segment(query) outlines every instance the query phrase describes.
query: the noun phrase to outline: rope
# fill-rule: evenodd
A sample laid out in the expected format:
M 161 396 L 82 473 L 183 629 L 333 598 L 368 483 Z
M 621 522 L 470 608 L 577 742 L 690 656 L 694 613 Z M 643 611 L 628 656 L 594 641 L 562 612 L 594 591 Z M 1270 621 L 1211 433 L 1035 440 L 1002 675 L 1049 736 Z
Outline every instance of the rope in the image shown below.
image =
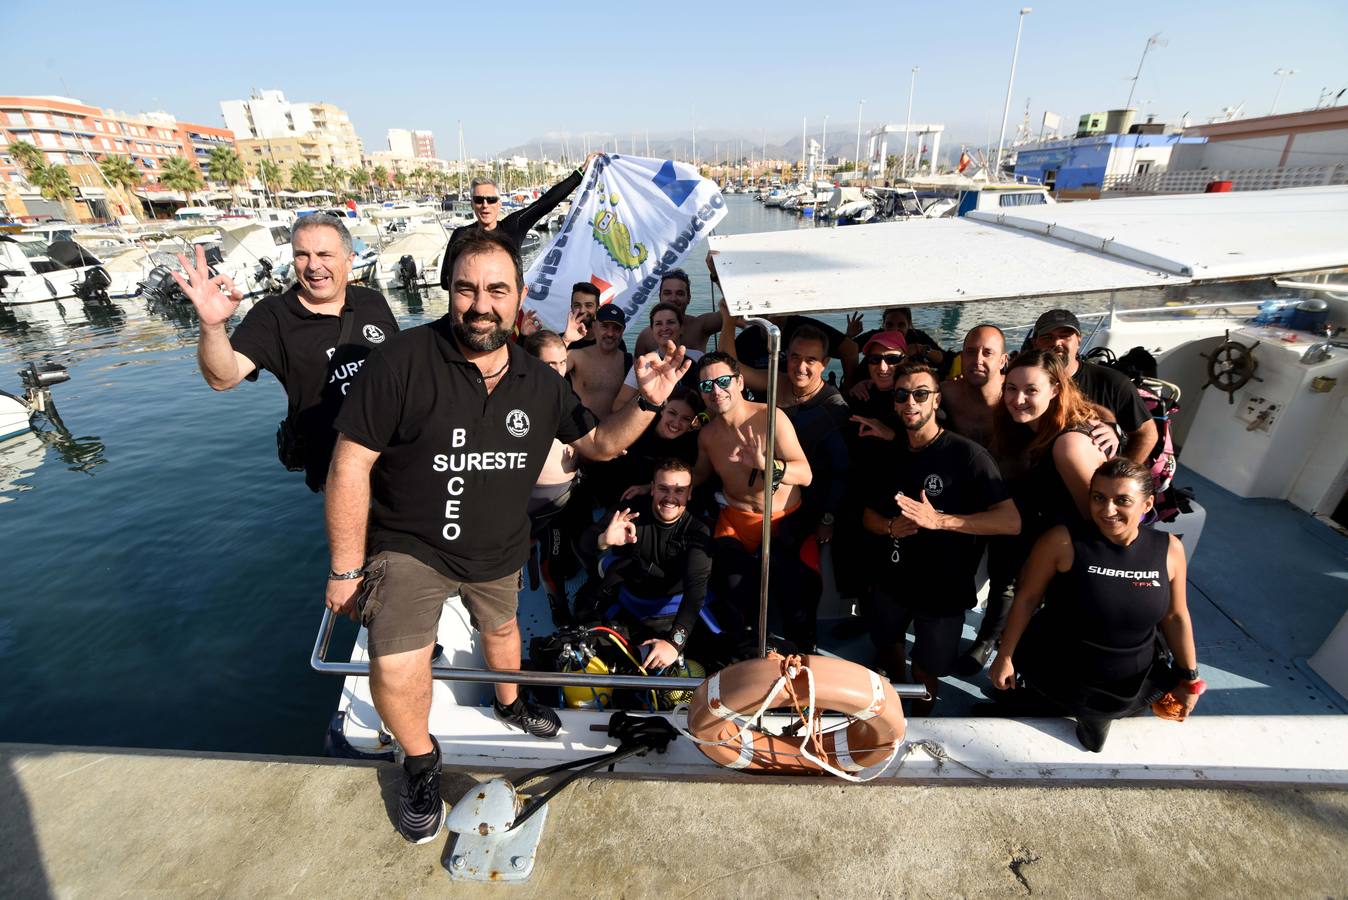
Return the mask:
M 772 685 L 759 708 L 731 737 L 718 741 L 705 740 L 694 736 L 687 727 L 688 704 L 681 704 L 673 712 L 676 728 L 693 743 L 703 746 L 723 746 L 741 742 L 744 734 L 756 722 L 760 721 L 781 690 L 785 688 L 795 710 L 805 727 L 805 733 L 799 746 L 800 756 L 832 775 L 854 783 L 866 783 L 883 775 L 898 755 L 902 742 L 895 742 L 887 758 L 869 775 L 859 776 L 839 769 L 830 763 L 823 742 L 822 716 L 818 715 L 815 700 L 815 684 L 812 670 L 802 662 L 801 657 L 793 655 L 782 661 L 780 677 Z M 792 682 L 800 673 L 805 673 L 807 684 L 807 702 L 802 707 Z M 684 724 L 679 724 L 677 719 L 681 710 L 685 716 Z

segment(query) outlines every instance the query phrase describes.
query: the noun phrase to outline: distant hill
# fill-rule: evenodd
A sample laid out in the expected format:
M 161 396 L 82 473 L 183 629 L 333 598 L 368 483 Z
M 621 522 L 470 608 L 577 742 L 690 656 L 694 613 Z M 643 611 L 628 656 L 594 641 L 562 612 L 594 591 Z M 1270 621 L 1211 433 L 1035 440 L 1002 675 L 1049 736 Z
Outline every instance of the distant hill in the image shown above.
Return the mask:
M 727 131 L 698 132 L 696 145 L 698 161 L 704 163 L 719 161 L 734 163 L 742 152 L 745 160 L 764 158 L 763 135 L 742 135 Z M 500 150 L 499 157 L 523 156 L 536 160 L 542 155 L 552 159 L 581 159 L 586 147 L 584 135 L 563 135 L 554 133 L 534 138 L 527 142 Z M 653 157 L 691 160 L 693 155 L 692 133 L 650 134 L 649 153 Z M 590 150 L 604 148 L 611 152 L 631 153 L 641 156 L 647 155 L 647 137 L 644 133 L 620 135 L 590 133 L 589 139 Z M 770 159 L 799 160 L 801 156 L 801 139 L 799 134 L 784 138 L 778 134 L 767 137 L 766 156 Z M 852 159 L 856 151 L 855 124 L 852 131 L 836 132 L 830 127 L 826 155 Z M 823 136 L 821 131 L 811 131 L 808 137 L 819 142 Z M 866 139 L 863 130 L 862 149 L 864 154 Z M 864 122 L 864 130 L 875 126 Z

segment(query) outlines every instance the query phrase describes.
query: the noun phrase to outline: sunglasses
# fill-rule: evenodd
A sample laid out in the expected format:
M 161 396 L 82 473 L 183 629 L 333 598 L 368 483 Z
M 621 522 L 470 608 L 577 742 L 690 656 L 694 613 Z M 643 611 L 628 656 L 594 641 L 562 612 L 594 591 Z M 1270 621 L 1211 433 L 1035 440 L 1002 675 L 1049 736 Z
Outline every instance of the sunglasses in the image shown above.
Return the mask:
M 475 205 L 490 205 L 498 203 L 500 200 L 500 196 L 474 196 L 471 202 Z
M 893 392 L 893 399 L 896 405 L 905 403 L 911 398 L 915 399 L 919 404 L 925 403 L 935 391 L 928 389 L 923 389 L 909 390 L 896 388 Z
M 879 365 L 882 361 L 892 367 L 902 364 L 904 356 L 900 354 L 871 354 L 866 357 L 866 362 L 870 365 Z
M 729 374 L 716 377 L 717 378 L 703 380 L 698 383 L 698 387 L 701 392 L 707 394 L 712 393 L 714 387 L 718 387 L 724 391 L 729 391 L 735 377 L 733 374 Z

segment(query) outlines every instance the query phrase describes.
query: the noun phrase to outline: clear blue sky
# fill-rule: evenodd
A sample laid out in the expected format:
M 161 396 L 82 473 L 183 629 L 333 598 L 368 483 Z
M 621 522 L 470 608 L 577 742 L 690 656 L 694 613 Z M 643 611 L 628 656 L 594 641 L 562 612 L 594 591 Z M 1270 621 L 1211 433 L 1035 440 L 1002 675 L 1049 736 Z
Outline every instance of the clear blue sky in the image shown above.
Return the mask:
M 782 142 L 800 134 L 802 115 L 815 133 L 828 115 L 829 134 L 856 133 L 858 98 L 866 98 L 865 123 L 905 120 L 911 66 L 920 65 L 912 120 L 945 122 L 948 140 L 983 143 L 999 123 L 1020 3 L 980 0 L 951 3 L 776 2 L 763 4 L 699 3 L 377 3 L 237 0 L 222 4 L 68 2 L 12 4 L 5 12 L 5 61 L 0 94 L 66 94 L 95 105 L 134 112 L 164 109 L 185 120 L 222 125 L 219 100 L 245 98 L 252 88 L 281 88 L 289 99 L 330 101 L 348 110 L 368 150 L 384 149 L 386 128 L 432 129 L 441 156 L 456 155 L 456 121 L 463 120 L 469 155 L 484 156 L 548 133 L 686 134 L 696 119 L 700 145 L 727 133 Z M 1160 31 L 1169 43 L 1149 53 L 1133 104 L 1172 122 L 1186 112 L 1197 123 L 1244 101 L 1247 115 L 1267 114 L 1277 88 L 1276 67 L 1294 68 L 1279 102 L 1281 112 L 1313 106 L 1321 89 L 1348 87 L 1348 1 L 1153 3 L 1030 2 L 1035 11 L 1026 18 L 1008 135 L 1021 118 L 1028 97 L 1034 131 L 1046 109 L 1073 123 L 1081 113 L 1122 106 L 1148 34 Z

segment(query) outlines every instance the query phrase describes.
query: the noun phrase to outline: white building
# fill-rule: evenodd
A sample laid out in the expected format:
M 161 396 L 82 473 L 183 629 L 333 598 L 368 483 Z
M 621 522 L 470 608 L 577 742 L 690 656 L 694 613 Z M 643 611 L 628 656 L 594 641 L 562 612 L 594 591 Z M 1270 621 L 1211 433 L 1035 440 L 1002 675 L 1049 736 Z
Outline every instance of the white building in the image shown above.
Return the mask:
M 293 138 L 306 138 L 320 141 L 326 145 L 332 164 L 348 168 L 360 165 L 363 148 L 347 113 L 335 105 L 318 102 L 289 102 L 281 90 L 265 90 L 256 92 L 246 100 L 221 101 L 220 107 L 227 126 L 240 139 L 278 140 Z
M 423 130 L 389 129 L 387 133 L 388 150 L 400 158 L 436 159 L 434 139 L 432 132 Z

